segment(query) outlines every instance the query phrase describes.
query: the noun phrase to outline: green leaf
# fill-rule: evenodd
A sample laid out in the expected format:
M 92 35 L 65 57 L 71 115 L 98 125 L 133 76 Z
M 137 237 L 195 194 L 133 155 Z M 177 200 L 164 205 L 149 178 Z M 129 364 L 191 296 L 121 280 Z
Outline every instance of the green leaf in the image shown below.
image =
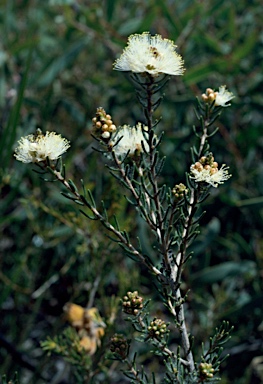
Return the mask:
M 2 160 L 1 165 L 4 170 L 10 160 L 14 142 L 15 142 L 17 125 L 20 117 L 20 111 L 22 106 L 24 94 L 27 82 L 30 66 L 32 59 L 33 47 L 32 45 L 27 58 L 24 72 L 18 94 L 17 100 L 10 114 L 7 124 L 6 128 L 4 130 L 0 144 L 0 152 L 2 156 Z
M 223 313 L 222 314 L 219 318 L 229 318 L 233 319 L 233 315 L 234 316 L 238 318 L 242 317 L 243 314 L 252 314 L 255 309 L 259 309 L 261 311 L 263 307 L 263 296 L 262 294 L 258 294 L 249 298 L 240 305 L 240 304 L 233 307 L 229 310 Z
M 141 24 L 141 22 L 140 18 L 134 18 L 127 21 L 127 20 L 119 27 L 118 32 L 119 34 L 124 35 L 129 35 L 133 33 L 137 32 Z
M 89 40 L 87 37 L 86 37 L 73 43 L 64 53 L 64 54 L 56 58 L 50 62 L 45 64 L 41 71 L 32 79 L 30 83 L 34 83 L 41 87 L 45 87 L 54 81 L 54 80 L 60 73 L 73 64 L 79 54 L 84 48 Z
M 256 274 L 256 266 L 255 262 L 249 260 L 245 260 L 241 262 L 226 262 L 212 267 L 208 267 L 192 276 L 192 280 L 193 284 L 199 284 L 203 283 L 210 284 L 221 281 L 228 277 L 241 276 L 249 272 L 251 274 Z
M 116 5 L 118 0 L 109 0 L 111 1 L 106 1 L 106 8 L 107 20 L 110 21 L 112 20 Z
M 52 6 L 58 6 L 73 5 L 75 2 L 75 0 L 49 0 L 49 4 Z
M 238 45 L 238 48 L 234 51 L 232 56 L 232 60 L 237 63 L 242 59 L 245 57 L 246 57 L 252 52 L 255 47 L 256 44 L 258 44 L 258 32 L 256 31 L 253 33 L 249 34 L 247 38 L 243 44 L 242 45 Z
M 183 26 L 179 19 L 177 18 L 178 23 L 176 23 L 175 19 L 175 15 L 172 15 L 167 5 L 167 1 L 163 0 L 160 0 L 158 4 L 161 9 L 164 16 L 172 27 L 174 29 L 174 33 L 178 36 L 183 28 Z
M 215 238 L 218 234 L 220 230 L 220 222 L 217 218 L 213 218 L 206 226 L 206 230 L 203 235 L 204 236 L 200 236 L 200 241 L 197 241 L 193 249 L 196 254 L 202 254 L 211 244 L 214 240 Z
M 200 64 L 188 69 L 187 70 L 184 76 L 184 80 L 188 85 L 193 84 L 195 84 L 202 80 L 206 79 L 214 70 L 213 69 L 211 66 L 210 62 L 208 62 Z
M 259 209 L 263 207 L 263 197 L 259 196 L 261 197 L 257 197 L 248 199 L 240 200 L 236 202 L 236 205 L 240 207 L 245 207 L 250 206 L 254 208 L 258 208 Z

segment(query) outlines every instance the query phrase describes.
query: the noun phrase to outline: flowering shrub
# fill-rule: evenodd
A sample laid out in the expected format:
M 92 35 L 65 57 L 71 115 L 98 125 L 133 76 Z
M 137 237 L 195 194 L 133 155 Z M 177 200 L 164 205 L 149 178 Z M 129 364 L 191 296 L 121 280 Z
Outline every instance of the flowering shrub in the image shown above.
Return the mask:
M 132 35 L 128 40 L 128 45 L 121 56 L 114 64 L 114 69 L 129 72 L 130 78 L 136 88 L 137 96 L 145 121 L 133 127 L 126 125 L 116 127 L 110 114 L 100 107 L 93 119 L 93 134 L 98 143 L 97 150 L 104 155 L 111 173 L 128 193 L 127 200 L 145 223 L 152 245 L 147 253 L 142 249 L 140 239 L 139 244 L 135 244 L 126 231 L 122 228 L 116 215 L 114 225 L 105 206 L 98 208 L 92 193 L 83 183 L 81 192 L 72 180 L 66 178 L 61 156 L 69 147 L 68 141 L 55 133 L 47 132 L 45 136 L 39 131 L 34 135 L 21 138 L 14 155 L 18 161 L 36 163 L 43 174 L 49 174 L 66 188 L 67 193 L 63 192 L 64 196 L 82 206 L 81 213 L 91 220 L 97 220 L 109 232 L 113 242 L 117 242 L 123 250 L 123 254 L 134 260 L 133 269 L 137 264 L 144 267 L 147 277 L 158 292 L 167 311 L 163 317 L 152 317 L 148 311 L 149 302 L 139 295 L 139 290 L 127 293 L 123 299 L 123 312 L 128 315 L 127 319 L 137 332 L 139 341 L 154 348 L 154 353 L 160 356 L 160 360 L 165 368 L 161 372 L 159 368 L 150 373 L 137 368 L 136 355 L 130 356 L 129 352 L 133 337 L 128 340 L 121 334 L 112 336 L 109 358 L 117 360 L 124 364 L 124 375 L 132 382 L 148 383 L 151 376 L 154 380 L 164 380 L 169 383 L 188 383 L 207 382 L 219 379 L 219 369 L 222 362 L 221 347 L 229 338 L 230 326 L 225 321 L 208 342 L 204 340 L 203 352 L 194 357 L 191 331 L 188 327 L 186 304 L 188 299 L 182 288 L 184 281 L 184 271 L 191 256 L 190 245 L 199 233 L 199 218 L 195 212 L 207 197 L 211 186 L 216 188 L 231 177 L 226 166 L 219 167 L 210 150 L 208 139 L 217 132 L 211 128 L 223 108 L 227 106 L 234 95 L 227 91 L 225 86 L 220 87 L 218 92 L 208 89 L 198 102 L 197 116 L 200 124 L 194 129 L 198 140 L 192 150 L 193 162 L 183 184 L 180 179 L 175 186 L 167 186 L 161 182 L 161 174 L 165 159 L 160 156 L 159 151 L 162 144 L 162 136 L 159 131 L 159 121 L 153 117 L 162 100 L 161 92 L 171 75 L 184 75 L 183 59 L 175 52 L 175 44 L 171 41 L 145 32 L 141 35 Z M 94 366 L 93 355 L 104 353 L 102 340 L 107 338 L 107 327 L 109 331 L 115 319 L 103 321 L 99 314 L 92 296 L 86 308 L 68 302 L 65 309 L 67 319 L 76 332 L 66 331 L 59 337 L 41 342 L 45 350 L 59 354 L 75 365 L 84 382 L 91 382 L 102 370 Z M 171 341 L 171 333 L 178 336 L 177 348 Z

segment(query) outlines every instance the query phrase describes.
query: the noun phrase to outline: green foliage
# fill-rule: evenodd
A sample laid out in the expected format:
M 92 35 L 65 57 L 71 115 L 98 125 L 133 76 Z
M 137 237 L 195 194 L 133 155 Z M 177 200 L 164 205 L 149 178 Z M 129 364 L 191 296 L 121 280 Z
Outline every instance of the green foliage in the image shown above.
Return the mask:
M 219 378 L 214 379 L 213 377 L 215 373 L 219 371 L 219 368 L 222 363 L 228 356 L 226 354 L 222 359 L 221 357 L 223 350 L 223 346 L 230 338 L 230 332 L 234 329 L 230 327 L 228 322 L 223 321 L 220 327 L 216 329 L 214 336 L 210 338 L 209 345 L 206 350 L 203 344 L 203 350 L 201 358 L 202 362 L 200 363 L 199 370 L 199 375 L 200 373 L 199 379 L 204 382 L 211 377 L 212 379 L 217 381 Z M 208 367 L 212 368 L 210 376 L 205 374 L 203 369 L 204 365 L 207 370 Z
M 87 375 L 91 369 L 91 359 L 85 350 L 81 346 L 80 342 L 80 338 L 78 334 L 74 328 L 68 327 L 63 331 L 60 335 L 53 338 L 48 337 L 46 341 L 41 342 L 41 346 L 44 351 L 47 351 L 49 356 L 53 353 L 60 355 L 76 369 L 75 376 L 76 374 L 76 379 L 82 377 L 81 381 L 76 381 L 83 384 Z
M 16 372 L 15 375 L 15 376 L 13 380 L 8 380 L 7 382 L 7 378 L 6 375 L 2 376 L 1 384 L 19 384 L 18 376 Z

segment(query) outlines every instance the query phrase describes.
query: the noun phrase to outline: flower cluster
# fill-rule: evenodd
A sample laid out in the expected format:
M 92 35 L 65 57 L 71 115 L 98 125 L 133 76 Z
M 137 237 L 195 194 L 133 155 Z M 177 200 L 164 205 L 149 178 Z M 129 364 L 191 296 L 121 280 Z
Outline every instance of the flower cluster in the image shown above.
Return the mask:
M 80 339 L 80 348 L 84 349 L 92 356 L 96 351 L 97 347 L 101 345 L 101 338 L 103 337 L 104 333 L 105 324 L 102 320 L 99 314 L 98 309 L 94 307 L 87 309 L 83 307 L 73 303 L 68 303 L 63 307 L 66 317 L 67 321 L 76 329 L 79 335 Z
M 214 103 L 215 106 L 226 107 L 232 105 L 228 102 L 231 100 L 235 97 L 232 92 L 227 91 L 226 86 L 224 85 L 219 87 L 219 91 L 215 91 L 210 88 L 206 88 L 206 93 L 202 94 L 202 100 L 207 103 Z
M 107 114 L 103 108 L 99 107 L 97 109 L 95 117 L 92 119 L 93 125 L 93 131 L 96 136 L 101 138 L 106 141 L 108 141 L 111 136 L 112 133 L 116 131 L 116 127 L 113 123 L 111 115 Z
M 50 161 L 57 160 L 70 146 L 69 141 L 61 137 L 61 135 L 54 132 L 48 132 L 48 130 L 44 136 L 39 128 L 36 133 L 21 138 L 18 142 L 18 146 L 15 150 L 15 154 L 14 155 L 18 161 L 25 163 L 37 163 L 45 161 L 48 157 Z
M 120 57 L 114 64 L 114 70 L 129 71 L 137 73 L 148 73 L 154 77 L 161 75 L 159 74 L 178 75 L 182 75 L 184 72 L 183 61 L 181 56 L 175 51 L 176 47 L 173 41 L 163 38 L 159 35 L 151 36 L 149 32 L 143 32 L 145 33 L 131 35 L 128 39 L 128 44 Z
M 182 183 L 179 184 L 175 186 L 172 190 L 172 192 L 174 196 L 174 200 L 177 201 L 181 200 L 188 192 L 188 190 L 186 186 Z
M 199 366 L 199 370 L 200 378 L 203 380 L 210 379 L 208 378 L 213 378 L 215 369 L 212 366 L 212 364 L 206 363 L 201 363 Z
M 155 318 L 150 324 L 148 327 L 148 336 L 153 339 L 155 339 L 154 338 L 159 340 L 161 338 L 170 331 L 167 329 L 167 325 L 163 320 L 156 318 Z
M 123 306 L 123 311 L 128 314 L 135 315 L 135 316 L 142 310 L 143 306 L 143 298 L 138 295 L 138 291 L 133 291 L 135 292 L 127 292 L 127 294 L 123 297 L 122 308 Z
M 130 127 L 129 125 L 125 125 L 119 128 L 114 135 L 112 135 L 111 139 L 108 143 L 109 147 L 113 149 L 117 157 L 125 157 L 128 153 L 128 156 L 132 157 L 138 155 L 142 152 L 149 152 L 149 146 L 146 139 L 148 136 L 148 126 L 143 126 L 140 122 L 134 127 Z
M 206 182 L 214 187 L 218 187 L 218 184 L 222 184 L 232 176 L 228 172 L 228 167 L 226 167 L 224 163 L 219 170 L 218 168 L 218 163 L 214 161 L 214 158 L 211 153 L 207 156 L 202 156 L 197 163 L 191 165 L 190 169 L 191 173 L 190 177 L 197 182 Z
M 127 339 L 121 334 L 116 334 L 111 338 L 111 342 L 110 349 L 112 353 L 113 353 L 123 360 L 127 357 L 129 346 Z

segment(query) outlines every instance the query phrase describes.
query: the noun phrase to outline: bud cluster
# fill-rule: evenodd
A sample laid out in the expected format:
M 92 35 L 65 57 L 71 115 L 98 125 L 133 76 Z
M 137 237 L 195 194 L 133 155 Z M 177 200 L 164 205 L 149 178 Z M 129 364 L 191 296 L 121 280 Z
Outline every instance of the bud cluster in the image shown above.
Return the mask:
M 194 164 L 193 167 L 193 168 L 199 172 L 201 172 L 204 170 L 205 170 L 209 171 L 210 175 L 212 175 L 218 172 L 218 163 L 214 161 L 214 158 L 212 154 L 211 153 L 207 156 L 202 156 L 199 160 L 199 161 Z
M 219 87 L 219 91 L 215 91 L 210 88 L 206 88 L 206 93 L 202 94 L 202 100 L 206 103 L 210 104 L 214 103 L 215 106 L 223 107 L 227 107 L 231 105 L 229 102 L 235 97 L 233 93 L 228 91 L 226 87 L 226 85 L 223 85 Z
M 127 292 L 127 293 L 123 298 L 123 304 L 122 302 L 123 311 L 128 314 L 136 316 L 142 309 L 143 307 L 143 298 L 139 296 L 138 295 L 138 291 L 133 291 L 135 292 Z
M 205 103 L 209 103 L 211 104 L 216 98 L 218 94 L 218 92 L 213 90 L 214 89 L 208 88 L 207 88 L 205 93 L 202 94 L 202 99 Z
M 114 353 L 120 357 L 123 361 L 127 356 L 128 352 L 128 347 L 129 347 L 127 339 L 121 334 L 115 334 L 111 339 L 110 351 L 113 353 Z
M 212 378 L 215 370 L 214 369 L 212 366 L 212 364 L 206 363 L 201 363 L 199 366 L 200 379 L 201 378 L 203 380 L 210 378 Z
M 170 331 L 167 329 L 167 325 L 163 320 L 156 318 L 150 323 L 150 324 L 148 327 L 148 333 L 150 338 L 160 339 L 161 338 Z
M 172 190 L 173 196 L 174 194 L 174 199 L 177 201 L 181 200 L 184 196 L 184 195 L 188 193 L 188 189 L 186 187 L 183 183 L 179 183 L 181 184 L 175 185 L 175 186 Z
M 101 107 L 100 106 L 97 110 L 95 117 L 92 119 L 93 125 L 93 131 L 95 135 L 105 140 L 106 141 L 110 138 L 112 133 L 116 131 L 116 127 L 113 123 L 111 115 L 107 114 L 106 114 L 105 110 Z

